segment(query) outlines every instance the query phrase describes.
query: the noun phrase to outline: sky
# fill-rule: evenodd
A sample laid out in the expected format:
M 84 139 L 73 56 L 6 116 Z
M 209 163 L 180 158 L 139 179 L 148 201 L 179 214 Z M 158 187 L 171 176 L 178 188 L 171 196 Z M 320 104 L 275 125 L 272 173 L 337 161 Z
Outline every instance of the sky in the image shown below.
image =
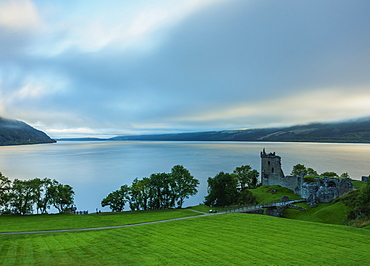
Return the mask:
M 370 116 L 370 1 L 366 0 L 166 0 L 85 0 L 63 1 L 28 0 L 0 0 L 0 116 L 23 121 L 55 138 L 74 137 L 109 137 L 119 135 L 190 132 L 286 126 L 316 122 L 331 122 Z

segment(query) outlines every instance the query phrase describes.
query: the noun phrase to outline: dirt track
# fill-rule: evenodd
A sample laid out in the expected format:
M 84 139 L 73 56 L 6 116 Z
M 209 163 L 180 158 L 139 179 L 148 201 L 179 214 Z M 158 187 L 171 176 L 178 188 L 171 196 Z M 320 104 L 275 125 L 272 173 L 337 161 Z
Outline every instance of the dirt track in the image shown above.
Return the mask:
M 222 213 L 205 213 L 193 210 L 192 211 L 199 213 L 204 215 L 202 215 L 185 217 L 163 220 L 133 224 L 125 225 L 112 226 L 100 227 L 89 228 L 71 229 L 48 230 L 34 231 L 11 232 L 0 232 L 0 235 L 5 235 L 26 234 L 30 234 L 49 233 L 72 232 L 81 231 L 101 230 L 108 229 L 122 228 L 127 227 L 138 226 L 143 225 L 160 223 L 173 221 L 189 219 L 194 218 L 208 216 L 213 215 L 224 214 Z

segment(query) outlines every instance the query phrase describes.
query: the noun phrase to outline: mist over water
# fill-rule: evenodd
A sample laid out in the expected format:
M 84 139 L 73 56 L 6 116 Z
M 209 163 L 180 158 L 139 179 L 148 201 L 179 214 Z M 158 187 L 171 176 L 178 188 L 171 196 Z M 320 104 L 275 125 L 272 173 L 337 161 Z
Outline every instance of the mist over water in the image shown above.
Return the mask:
M 110 208 L 102 208 L 100 204 L 101 200 L 114 190 L 118 189 L 123 184 L 131 185 L 133 178 L 149 177 L 151 173 L 170 172 L 174 165 L 180 164 L 189 170 L 192 175 L 200 181 L 197 195 L 185 200 L 184 206 L 196 205 L 204 201 L 204 197 L 207 193 L 207 177 L 213 177 L 221 171 L 231 172 L 238 166 L 248 164 L 260 172 L 260 153 L 264 147 L 267 152 L 273 152 L 282 157 L 283 170 L 286 175 L 290 174 L 293 165 L 300 163 L 313 168 L 319 173 L 326 171 L 333 171 L 339 173 L 348 172 L 352 178 L 360 180 L 362 175 L 370 175 L 370 144 L 284 143 L 251 142 L 61 142 L 54 144 L 33 145 L 21 146 L 8 146 L 0 147 L 0 172 L 11 179 L 27 179 L 47 177 L 72 186 L 75 192 L 75 202 L 79 210 L 87 210 L 92 213 L 98 208 L 103 211 L 108 211 Z M 124 210 L 130 210 L 127 206 Z

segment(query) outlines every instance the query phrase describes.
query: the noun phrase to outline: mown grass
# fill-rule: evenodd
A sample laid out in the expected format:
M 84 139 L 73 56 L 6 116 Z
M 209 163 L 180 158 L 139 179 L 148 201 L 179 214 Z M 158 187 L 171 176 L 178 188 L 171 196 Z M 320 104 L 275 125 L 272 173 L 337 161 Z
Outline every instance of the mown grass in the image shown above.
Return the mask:
M 0 261 L 4 265 L 153 265 L 244 265 L 248 264 L 269 265 L 370 265 L 368 250 L 370 243 L 370 230 L 277 218 L 266 216 L 246 214 L 224 214 L 199 217 L 199 218 L 124 228 L 81 232 L 22 235 L 0 235 Z
M 216 210 L 218 212 L 223 208 L 221 207 L 210 207 L 206 205 L 201 204 L 199 205 L 190 207 L 190 209 L 191 209 L 202 212 L 207 213 L 209 213 L 210 210 Z
M 201 214 L 185 209 L 177 209 L 175 210 L 143 211 L 132 212 L 110 213 L 91 214 L 87 215 L 65 214 L 39 215 L 22 216 L 4 215 L 0 216 L 0 232 L 9 232 L 30 231 L 49 230 L 83 228 L 88 228 L 109 226 L 133 224 L 147 222 L 199 215 Z
M 306 211 L 302 211 L 291 209 L 287 209 L 284 213 L 283 217 L 286 218 L 307 221 L 317 222 L 331 224 L 344 225 L 351 208 L 343 204 L 343 202 L 338 202 L 334 204 L 330 203 L 322 203 L 318 204 L 316 208 L 312 208 L 306 203 L 300 203 L 294 204 L 303 207 L 307 210 Z
M 359 189 L 360 188 L 364 185 L 366 185 L 366 182 L 356 180 L 352 180 L 351 182 L 353 185 L 355 189 Z

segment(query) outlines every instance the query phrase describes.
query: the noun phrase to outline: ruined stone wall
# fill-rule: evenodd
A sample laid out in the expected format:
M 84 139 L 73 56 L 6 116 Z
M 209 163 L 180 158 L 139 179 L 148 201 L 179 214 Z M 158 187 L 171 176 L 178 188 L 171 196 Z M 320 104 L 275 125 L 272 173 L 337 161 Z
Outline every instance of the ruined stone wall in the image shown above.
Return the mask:
M 337 198 L 350 191 L 354 189 L 353 185 L 349 179 L 342 178 L 338 179 L 332 178 L 317 178 L 315 182 L 303 182 L 300 188 L 300 193 L 293 192 L 302 196 L 303 198 L 313 200 L 311 201 L 326 203 L 324 202 L 329 202 L 336 198 Z
M 300 195 L 302 183 L 303 183 L 303 177 L 297 176 L 285 176 L 284 181 L 284 185 L 282 185 L 282 186 L 292 190 L 294 193 Z
M 303 197 L 304 198 L 314 202 L 329 202 L 338 197 L 350 191 L 354 188 L 350 180 L 345 178 L 336 179 L 332 178 L 317 178 L 315 182 L 304 182 L 304 176 L 284 176 L 281 166 L 281 157 L 276 155 L 275 152 L 267 154 L 264 149 L 261 153 L 261 183 L 265 186 L 278 185 L 290 189 L 295 193 Z

